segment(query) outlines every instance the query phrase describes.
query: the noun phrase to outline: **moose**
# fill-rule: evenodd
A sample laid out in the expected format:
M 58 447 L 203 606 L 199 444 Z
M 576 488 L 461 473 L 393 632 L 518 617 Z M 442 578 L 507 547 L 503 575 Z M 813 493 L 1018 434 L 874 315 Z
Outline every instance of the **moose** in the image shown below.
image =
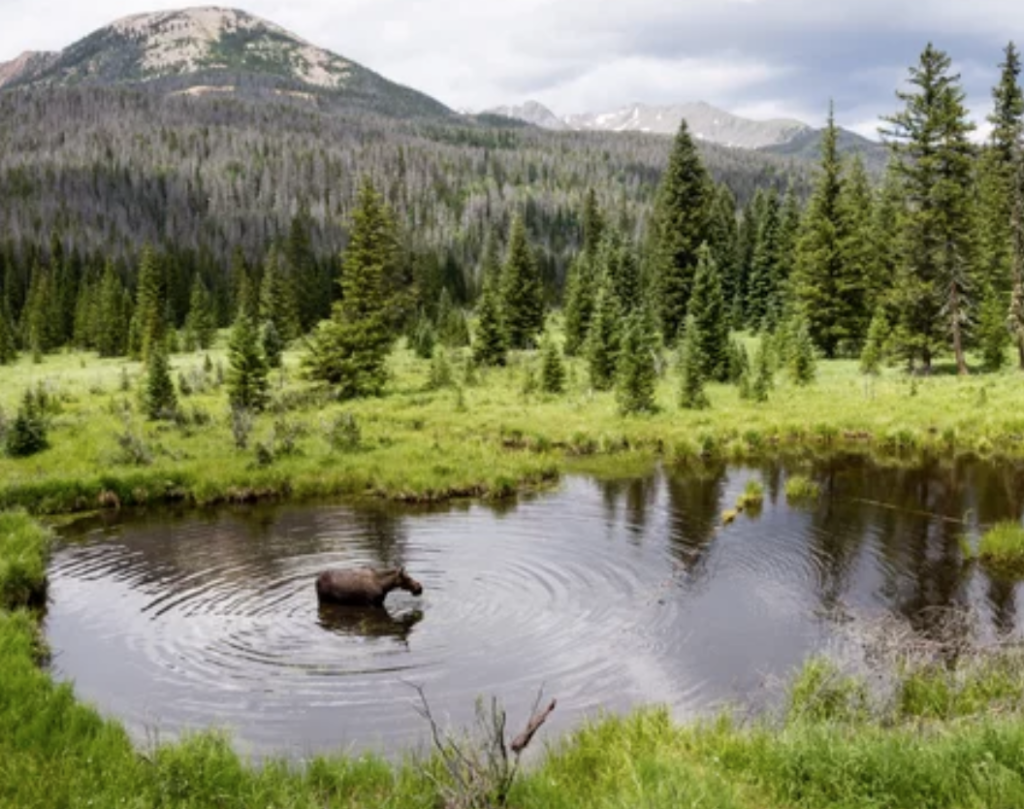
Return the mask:
M 326 570 L 320 573 L 316 580 L 316 590 L 320 604 L 332 604 L 350 606 L 383 606 L 387 594 L 396 588 L 405 590 L 418 597 L 422 592 L 422 585 L 407 574 L 404 567 L 380 570 L 369 568 L 361 568 L 345 570 L 339 569 Z

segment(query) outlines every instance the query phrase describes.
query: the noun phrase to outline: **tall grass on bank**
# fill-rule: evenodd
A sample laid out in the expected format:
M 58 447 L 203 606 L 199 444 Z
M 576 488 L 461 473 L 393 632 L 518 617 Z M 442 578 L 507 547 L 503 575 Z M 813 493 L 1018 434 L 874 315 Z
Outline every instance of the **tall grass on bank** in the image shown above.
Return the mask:
M 977 549 L 977 555 L 980 561 L 1000 573 L 1019 577 L 1024 575 L 1024 527 L 1020 523 L 1004 522 L 992 527 L 982 536 Z
M 46 565 L 50 536 L 49 532 L 22 512 L 0 512 L 0 607 L 9 609 L 40 604 L 45 597 Z
M 746 461 L 792 451 L 824 454 L 854 450 L 897 462 L 912 462 L 923 455 L 950 459 L 963 454 L 991 457 L 1024 457 L 1024 390 L 1011 372 L 967 379 L 941 375 L 912 381 L 896 370 L 885 371 L 866 388 L 854 360 L 821 362 L 815 384 L 798 388 L 783 379 L 767 404 L 741 399 L 735 386 L 708 384 L 710 410 L 682 411 L 676 404 L 677 379 L 671 366 L 657 381 L 654 414 L 621 416 L 614 393 L 593 391 L 583 359 L 567 359 L 565 393 L 549 394 L 527 384 L 538 359 L 529 352 L 513 352 L 507 368 L 472 368 L 465 349 L 451 351 L 452 387 L 430 386 L 430 363 L 401 346 L 389 358 L 390 379 L 383 397 L 343 402 L 299 378 L 300 351 L 285 352 L 283 370 L 271 375 L 271 402 L 266 412 L 240 420 L 231 416 L 222 379 L 227 362 L 223 349 L 171 358 L 180 409 L 175 421 L 148 422 L 138 399 L 144 376 L 140 364 L 80 352 L 48 356 L 37 366 L 27 357 L 0 369 L 0 408 L 10 419 L 27 387 L 44 390 L 50 448 L 26 459 L 0 457 L 0 507 L 24 506 L 37 514 L 87 510 L 116 501 L 123 505 L 169 499 L 200 503 L 274 497 L 357 495 L 427 501 L 461 497 L 503 497 L 520 490 L 548 486 L 576 465 L 644 458 L 676 463 L 702 457 Z
M 743 723 L 726 715 L 687 725 L 676 724 L 665 709 L 650 707 L 626 717 L 601 717 L 557 742 L 513 788 L 508 805 L 523 809 L 609 809 L 628 806 L 649 809 L 867 809 L 997 809 L 1024 806 L 1024 655 L 1016 646 L 973 651 L 960 631 L 957 644 L 921 642 L 904 627 L 873 648 L 871 658 L 885 661 L 885 678 L 851 676 L 830 659 L 811 659 L 791 684 L 780 711 Z M 302 767 L 271 760 L 256 769 L 239 758 L 225 736 L 207 733 L 145 750 L 136 750 L 122 727 L 76 701 L 71 686 L 55 684 L 38 664 L 44 653 L 35 616 L 5 597 L 0 603 L 0 806 L 36 809 L 94 807 L 247 809 L 251 807 L 394 809 L 435 807 L 448 777 L 440 761 L 409 758 L 395 765 L 374 757 L 320 756 Z M 27 558 L 45 558 L 47 535 L 22 514 L 0 516 L 0 562 L 11 549 Z M 2 566 L 3 577 L 25 579 Z M 2 578 L 0 592 L 11 593 Z

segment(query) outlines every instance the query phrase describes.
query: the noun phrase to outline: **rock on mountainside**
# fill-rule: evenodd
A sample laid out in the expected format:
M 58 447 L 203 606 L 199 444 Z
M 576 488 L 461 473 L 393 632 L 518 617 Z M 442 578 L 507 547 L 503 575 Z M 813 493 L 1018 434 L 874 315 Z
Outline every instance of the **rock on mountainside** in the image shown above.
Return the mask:
M 361 99 L 385 111 L 409 114 L 448 115 L 451 111 L 430 97 L 391 82 L 345 58 L 315 46 L 271 22 L 240 10 L 217 7 L 199 7 L 175 11 L 154 12 L 126 17 L 96 31 L 56 54 L 27 54 L 0 67 L 0 87 L 49 86 L 104 86 L 144 83 L 174 91 L 200 93 L 215 88 L 220 92 L 241 92 L 240 83 L 247 88 L 272 86 L 285 91 L 306 90 Z

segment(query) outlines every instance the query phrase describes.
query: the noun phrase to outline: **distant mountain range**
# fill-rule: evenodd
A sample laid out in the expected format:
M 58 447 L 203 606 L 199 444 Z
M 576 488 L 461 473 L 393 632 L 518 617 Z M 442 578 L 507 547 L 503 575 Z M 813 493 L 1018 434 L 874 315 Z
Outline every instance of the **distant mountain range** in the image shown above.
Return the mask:
M 487 110 L 487 114 L 504 116 L 554 131 L 590 131 L 641 132 L 674 136 L 684 118 L 692 134 L 698 139 L 735 148 L 764 150 L 787 156 L 814 159 L 820 147 L 820 130 L 795 119 L 774 119 L 759 121 L 738 116 L 703 102 L 659 106 L 636 103 L 610 112 L 577 114 L 561 117 L 539 102 L 529 101 L 521 105 L 497 107 Z M 842 152 L 860 154 L 869 168 L 878 169 L 886 160 L 885 147 L 848 130 L 840 130 L 840 147 Z

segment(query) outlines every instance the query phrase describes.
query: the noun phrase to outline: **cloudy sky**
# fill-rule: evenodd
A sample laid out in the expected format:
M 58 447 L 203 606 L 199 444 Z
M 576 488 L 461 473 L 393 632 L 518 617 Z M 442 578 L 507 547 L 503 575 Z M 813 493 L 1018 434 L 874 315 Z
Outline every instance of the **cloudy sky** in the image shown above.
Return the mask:
M 832 97 L 840 124 L 874 137 L 879 115 L 898 109 L 895 91 L 929 39 L 952 56 L 980 124 L 987 111 L 1002 49 L 1011 37 L 1024 46 L 1024 4 L 1016 0 L 856 0 L 622 0 L 599 5 L 595 0 L 265 0 L 249 0 L 239 6 L 282 25 L 310 41 L 355 60 L 389 78 L 422 90 L 453 107 L 474 110 L 535 99 L 562 113 L 611 110 L 634 101 L 656 104 L 700 100 L 755 118 L 786 116 L 820 125 Z M 189 3 L 133 0 L 0 0 L 0 62 L 29 49 L 58 49 L 123 15 L 179 7 Z

